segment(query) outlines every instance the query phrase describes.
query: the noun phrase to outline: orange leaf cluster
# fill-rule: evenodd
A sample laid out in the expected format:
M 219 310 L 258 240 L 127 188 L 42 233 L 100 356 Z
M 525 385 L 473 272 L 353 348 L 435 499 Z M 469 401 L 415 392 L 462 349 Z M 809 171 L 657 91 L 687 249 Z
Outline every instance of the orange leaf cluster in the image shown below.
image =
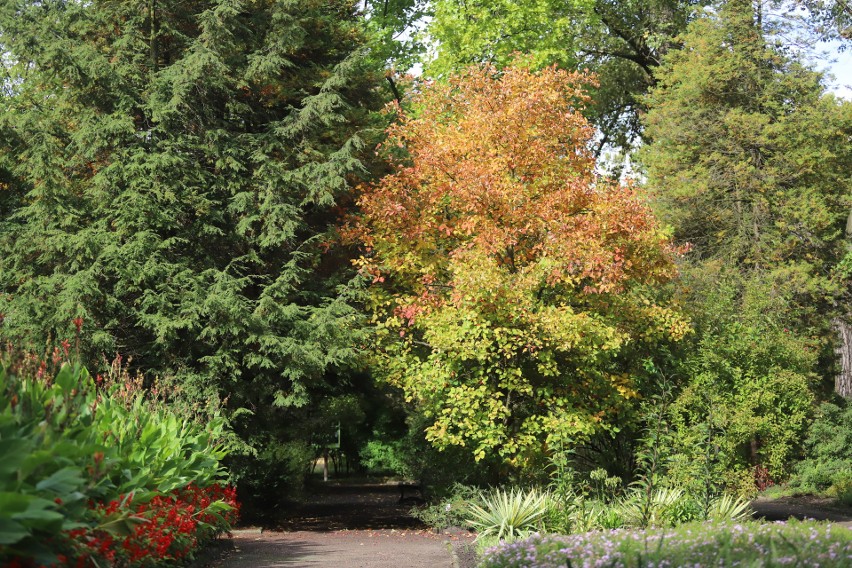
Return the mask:
M 368 246 L 375 254 L 367 264 L 387 271 L 422 295 L 441 293 L 434 283 L 453 287 L 450 260 L 471 255 L 485 256 L 510 274 L 518 274 L 548 258 L 545 285 L 570 285 L 585 293 L 618 292 L 627 280 L 649 281 L 668 278 L 674 271 L 671 251 L 648 208 L 637 198 L 633 188 L 596 176 L 594 159 L 587 147 L 594 131 L 581 112 L 588 99 L 583 90 L 595 81 L 588 75 L 549 68 L 536 72 L 514 66 L 500 71 L 491 66 L 473 67 L 443 83 L 426 83 L 414 98 L 414 110 L 389 129 L 385 148 L 395 159 L 396 172 L 364 188 L 359 202 L 364 218 L 348 233 Z

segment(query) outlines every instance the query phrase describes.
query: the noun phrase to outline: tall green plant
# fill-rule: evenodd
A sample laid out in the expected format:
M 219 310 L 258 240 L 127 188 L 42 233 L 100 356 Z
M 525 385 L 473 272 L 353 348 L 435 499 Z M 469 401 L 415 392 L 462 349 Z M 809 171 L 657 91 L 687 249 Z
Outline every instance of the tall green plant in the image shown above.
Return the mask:
M 846 500 L 852 499 L 852 404 L 847 403 L 843 404 L 824 403 L 819 407 L 817 415 L 809 426 L 804 444 L 804 459 L 797 464 L 790 485 L 799 491 L 821 494 L 828 493 Z
M 841 266 L 849 244 L 846 229 L 852 191 L 848 174 L 852 159 L 848 138 L 852 130 L 852 104 L 826 93 L 822 77 L 767 35 L 762 2 L 734 0 L 718 3 L 718 8 L 695 19 L 680 37 L 685 49 L 669 52 L 657 72 L 658 82 L 646 99 L 645 134 L 648 142 L 639 155 L 658 214 L 673 227 L 676 240 L 690 243 L 692 251 L 683 267 L 689 286 L 702 289 L 687 293 L 687 301 L 708 316 L 707 343 L 700 347 L 707 354 L 710 342 L 724 350 L 726 341 L 758 347 L 765 362 L 737 379 L 724 366 L 720 373 L 741 384 L 751 382 L 754 393 L 740 395 L 746 405 L 763 406 L 756 392 L 795 391 L 808 373 L 816 370 L 816 363 L 800 364 L 809 354 L 800 350 L 791 362 L 789 344 L 819 338 L 808 350 L 823 349 L 831 338 L 831 319 L 844 315 L 849 293 L 848 278 Z M 720 281 L 728 298 L 720 298 L 715 282 Z M 719 393 L 727 390 L 726 379 L 719 384 Z M 831 371 L 825 364 L 820 370 L 827 377 Z M 714 390 L 706 382 L 698 390 Z M 781 471 L 781 458 L 772 466 Z M 831 361 L 827 349 L 823 361 Z
M 754 491 L 753 468 L 766 468 L 776 480 L 787 475 L 819 386 L 817 376 L 829 376 L 831 322 L 847 305 L 848 280 L 838 268 L 847 249 L 845 230 L 852 196 L 848 172 L 852 159 L 848 138 L 852 130 L 852 105 L 825 93 L 820 76 L 768 38 L 762 16 L 762 4 L 739 0 L 720 3 L 717 9 L 697 17 L 680 37 L 685 49 L 668 53 L 658 71 L 658 82 L 646 100 L 650 109 L 645 119 L 648 144 L 639 153 L 658 212 L 674 228 L 675 238 L 693 248 L 683 265 L 683 297 L 695 323 L 694 343 L 685 351 L 676 372 L 684 385 L 671 411 L 682 457 L 672 471 L 683 482 L 705 474 L 698 469 L 713 468 L 711 476 L 742 492 Z M 698 451 L 708 443 L 718 447 L 711 455 Z

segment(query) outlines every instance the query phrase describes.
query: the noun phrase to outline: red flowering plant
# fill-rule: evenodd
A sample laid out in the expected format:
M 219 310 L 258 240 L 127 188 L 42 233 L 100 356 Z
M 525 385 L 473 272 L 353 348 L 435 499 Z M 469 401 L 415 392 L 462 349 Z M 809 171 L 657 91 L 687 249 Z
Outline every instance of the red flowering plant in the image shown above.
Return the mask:
M 215 485 L 205 488 L 192 485 L 167 495 L 149 493 L 138 499 L 131 494 L 103 503 L 92 503 L 90 509 L 96 521 L 96 526 L 77 528 L 65 532 L 71 546 L 65 546 L 67 553 L 58 556 L 58 565 L 85 568 L 92 566 L 120 566 L 145 568 L 190 559 L 200 543 L 227 530 L 236 521 L 239 507 L 234 488 Z
M 66 356 L 64 347 L 46 359 L 21 355 L 10 348 L 0 351 L 0 462 L 0 566 L 144 567 L 179 561 L 192 555 L 198 544 L 228 530 L 236 518 L 238 507 L 233 489 L 222 486 L 225 421 L 215 417 L 203 422 L 177 416 L 168 406 L 149 401 L 144 391 L 124 398 L 113 396 L 113 388 L 99 388 L 83 367 L 58 360 Z

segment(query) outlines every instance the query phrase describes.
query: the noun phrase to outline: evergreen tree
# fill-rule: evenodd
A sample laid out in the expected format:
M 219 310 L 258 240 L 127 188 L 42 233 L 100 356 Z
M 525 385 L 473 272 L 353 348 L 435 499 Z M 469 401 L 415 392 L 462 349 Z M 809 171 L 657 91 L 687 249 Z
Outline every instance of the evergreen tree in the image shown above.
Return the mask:
M 718 433 L 723 453 L 718 466 L 728 474 L 727 482 L 746 490 L 753 486 L 752 467 L 767 467 L 774 478 L 784 474 L 794 453 L 820 370 L 819 350 L 828 355 L 830 321 L 848 301 L 848 277 L 841 271 L 846 250 L 845 226 L 852 194 L 852 149 L 848 142 L 852 129 L 852 105 L 825 93 L 820 77 L 767 41 L 760 19 L 760 4 L 745 0 L 730 0 L 692 23 L 681 37 L 683 48 L 668 55 L 657 73 L 658 84 L 646 101 L 650 109 L 645 118 L 647 144 L 640 153 L 648 185 L 661 216 L 674 227 L 676 239 L 693 247 L 684 264 L 684 287 L 696 327 L 695 339 L 676 370 L 686 383 L 675 405 L 685 464 L 696 463 L 696 441 L 708 427 Z
M 737 0 L 723 4 L 718 14 L 698 19 L 682 37 L 683 49 L 671 53 L 658 73 L 659 84 L 647 99 L 650 110 L 645 118 L 647 145 L 641 157 L 665 219 L 676 228 L 678 238 L 694 245 L 694 255 L 704 258 L 719 258 L 745 268 L 773 269 L 794 266 L 815 279 L 825 276 L 844 253 L 844 229 L 849 206 L 850 182 L 847 174 L 852 152 L 848 145 L 852 105 L 825 94 L 820 75 L 768 45 L 751 1 Z
M 659 83 L 647 99 L 650 110 L 645 118 L 647 144 L 640 156 L 661 216 L 675 228 L 677 240 L 693 245 L 692 259 L 717 260 L 744 273 L 762 274 L 795 291 L 797 305 L 817 307 L 824 313 L 843 299 L 845 285 L 841 271 L 847 247 L 845 231 L 850 205 L 852 150 L 847 141 L 852 128 L 852 105 L 825 93 L 821 76 L 766 42 L 759 17 L 760 3 L 738 0 L 723 3 L 717 13 L 696 20 L 682 37 L 683 49 L 670 53 L 658 73 Z
M 74 318 L 83 318 L 82 350 L 89 359 L 118 352 L 132 359 L 134 365 L 173 380 L 192 397 L 230 396 L 229 404 L 258 412 L 245 429 L 284 429 L 288 414 L 269 408 L 304 406 L 312 389 L 323 389 L 357 357 L 358 314 L 351 304 L 352 287 L 346 287 L 348 259 L 328 244 L 327 234 L 352 181 L 365 171 L 360 159 L 368 146 L 358 133 L 372 121 L 377 79 L 365 55 L 362 19 L 350 0 L 217 1 L 86 2 L 5 0 L 0 5 L 0 30 L 5 76 L 0 119 L 0 303 L 2 338 L 32 345 L 71 336 Z

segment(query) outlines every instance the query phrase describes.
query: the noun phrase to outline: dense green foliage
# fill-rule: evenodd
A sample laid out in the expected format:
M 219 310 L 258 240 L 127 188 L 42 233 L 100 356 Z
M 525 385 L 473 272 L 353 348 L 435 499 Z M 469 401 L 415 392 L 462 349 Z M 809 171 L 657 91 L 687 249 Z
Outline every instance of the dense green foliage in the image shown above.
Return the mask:
M 827 493 L 840 498 L 847 504 L 852 503 L 852 405 L 846 403 L 842 406 L 830 403 L 824 403 L 818 408 L 818 413 L 808 430 L 804 443 L 805 459 L 798 463 L 791 484 L 795 490 L 810 493 Z
M 848 173 L 852 160 L 852 104 L 825 94 L 820 77 L 768 41 L 759 19 L 760 7 L 745 1 L 732 1 L 693 21 L 680 39 L 684 49 L 668 53 L 657 73 L 658 83 L 647 98 L 646 143 L 640 154 L 658 213 L 675 229 L 675 238 L 692 246 L 682 266 L 681 293 L 696 330 L 668 371 L 678 385 L 670 411 L 672 432 L 669 474 L 681 481 L 710 479 L 746 492 L 753 490 L 755 472 L 779 480 L 787 476 L 812 410 L 813 394 L 820 392 L 818 375 L 830 375 L 831 318 L 843 313 L 849 292 L 849 279 L 843 268 L 848 249 L 845 231 L 852 192 Z
M 78 558 L 101 562 L 108 558 L 135 567 L 190 556 L 197 545 L 229 529 L 235 518 L 233 495 L 221 489 L 227 476 L 220 462 L 226 453 L 223 443 L 226 432 L 223 418 L 212 418 L 203 425 L 178 416 L 131 383 L 115 383 L 99 387 L 82 366 L 63 363 L 54 374 L 51 368 L 61 362 L 61 354 L 54 353 L 52 365 L 40 364 L 36 358 L 5 351 L 0 358 L 0 561 L 32 557 L 40 564 L 52 564 L 61 555 L 72 563 Z M 170 526 L 161 512 L 171 510 L 183 524 Z
M 185 467 L 208 469 L 206 439 L 182 421 L 187 417 L 225 419 L 235 432 L 228 463 L 246 501 L 262 508 L 299 491 L 314 461 L 340 429 L 345 466 L 394 474 L 441 486 L 553 480 L 557 504 L 545 518 L 557 530 L 682 522 L 707 517 L 726 491 L 746 495 L 795 471 L 800 490 L 848 494 L 848 442 L 827 434 L 848 419 L 847 411 L 824 405 L 836 365 L 834 330 L 850 319 L 852 271 L 852 103 L 832 97 L 785 33 L 784 13 L 801 6 L 801 29 L 832 38 L 849 37 L 849 3 L 818 0 L 570 0 L 292 0 L 116 1 L 0 0 L 0 339 L 37 351 L 73 337 L 85 367 L 106 370 L 113 355 L 146 373 L 138 388 L 168 391 L 169 412 L 111 394 L 89 412 L 91 390 L 58 393 L 70 373 L 85 383 L 82 367 L 26 393 L 72 406 L 58 435 L 42 441 L 64 460 L 48 466 L 35 442 L 33 426 L 0 435 L 0 453 L 27 456 L 8 460 L 25 484 L 3 492 L 43 498 L 4 527 L 6 544 L 32 541 L 32 531 L 62 531 L 64 513 L 38 489 L 42 473 L 73 493 L 85 477 L 92 430 L 116 422 L 116 458 L 132 476 L 103 475 L 88 489 L 127 495 L 157 489 L 160 499 L 177 499 L 191 473 L 169 480 L 155 472 Z M 636 155 L 637 182 L 601 176 L 600 152 L 608 146 Z M 150 453 L 134 445 L 130 423 L 150 430 Z M 615 481 L 594 496 L 567 476 L 568 466 L 591 485 Z M 8 390 L 6 414 L 24 409 Z M 425 76 L 403 79 L 403 72 L 419 64 Z
M 648 185 L 660 201 L 663 219 L 675 226 L 677 237 L 692 244 L 696 258 L 717 258 L 749 270 L 785 273 L 777 279 L 798 279 L 804 294 L 816 287 L 831 288 L 826 279 L 845 252 L 844 230 L 849 210 L 850 181 L 847 174 L 852 155 L 847 139 L 852 125 L 852 104 L 824 94 L 820 76 L 768 44 L 748 1 L 727 2 L 718 15 L 696 19 L 681 38 L 685 49 L 671 53 L 658 73 L 658 85 L 646 101 L 651 109 L 645 121 L 648 144 L 643 149 L 642 161 L 648 176 Z
M 708 2 L 660 0 L 611 1 L 607 0 L 575 0 L 568 2 L 554 0 L 486 1 L 434 0 L 435 13 L 428 30 L 437 42 L 435 57 L 429 64 L 428 71 L 435 75 L 444 75 L 472 64 L 486 61 L 501 65 L 510 63 L 516 52 L 529 54 L 536 65 L 543 66 L 554 64 L 569 70 L 590 70 L 598 74 L 601 86 L 593 91 L 593 102 L 588 115 L 604 136 L 596 144 L 599 151 L 609 143 L 626 150 L 637 140 L 641 130 L 637 113 L 644 108 L 639 98 L 654 82 L 655 69 L 659 64 L 661 56 L 672 47 L 676 35 L 685 28 L 694 7 Z
M 458 484 L 434 504 L 417 511 L 417 516 L 433 527 L 442 528 L 452 525 L 473 527 L 478 532 L 477 543 L 480 549 L 499 543 L 510 543 L 535 533 L 582 534 L 590 531 L 626 528 L 673 527 L 696 521 L 741 521 L 751 518 L 752 511 L 747 500 L 728 494 L 717 495 L 704 503 L 701 495 L 676 487 L 665 487 L 648 490 L 644 484 L 636 483 L 625 489 L 620 479 L 608 476 L 604 469 L 595 469 L 587 476 L 565 472 L 548 487 L 525 489 L 517 487 L 479 492 L 470 487 Z
M 682 281 L 691 286 L 689 305 L 693 306 L 694 334 L 672 370 L 685 381 L 669 403 L 665 416 L 672 428 L 667 447 L 667 473 L 675 483 L 700 486 L 709 478 L 719 485 L 728 485 L 745 494 L 754 490 L 755 473 L 759 470 L 770 479 L 780 480 L 786 477 L 811 413 L 818 382 L 816 374 L 820 344 L 816 337 L 797 333 L 796 313 L 790 307 L 789 290 L 757 280 L 746 282 L 734 271 L 708 262 L 701 267 L 691 267 Z
M 157 2 L 29 2 L 10 0 L 0 4 L 0 34 L 6 71 L 0 103 L 0 170 L 3 182 L 0 227 L 0 337 L 35 346 L 70 336 L 72 318 L 83 317 L 82 352 L 89 361 L 118 351 L 136 366 L 180 386 L 187 398 L 226 399 L 230 409 L 246 408 L 255 414 L 233 422 L 245 439 L 273 462 L 290 453 L 302 471 L 311 435 L 296 436 L 286 423 L 306 418 L 302 408 L 316 397 L 337 395 L 360 345 L 346 259 L 328 245 L 327 230 L 352 178 L 364 172 L 361 160 L 368 140 L 359 135 L 382 102 L 364 45 L 361 21 L 351 2 Z
M 130 3 L 5 3 L 2 18 L 3 44 L 11 64 L 2 118 L 3 166 L 8 180 L 5 192 L 14 206 L 2 220 L 4 336 L 36 342 L 66 335 L 72 318 L 82 316 L 91 334 L 84 335 L 86 353 L 121 351 L 138 365 L 204 387 L 251 382 L 253 395 L 298 404 L 307 386 L 353 354 L 346 333 L 353 311 L 334 295 L 333 282 L 309 276 L 325 262 L 319 245 L 330 216 L 324 212 L 347 186 L 346 176 L 359 169 L 356 152 L 364 145 L 351 127 L 365 121 L 364 97 L 369 93 L 358 55 L 357 27 L 348 2 L 269 3 L 244 11 L 231 2 L 198 3 L 189 8 L 154 3 L 141 13 Z M 42 37 L 45 24 L 55 31 Z

